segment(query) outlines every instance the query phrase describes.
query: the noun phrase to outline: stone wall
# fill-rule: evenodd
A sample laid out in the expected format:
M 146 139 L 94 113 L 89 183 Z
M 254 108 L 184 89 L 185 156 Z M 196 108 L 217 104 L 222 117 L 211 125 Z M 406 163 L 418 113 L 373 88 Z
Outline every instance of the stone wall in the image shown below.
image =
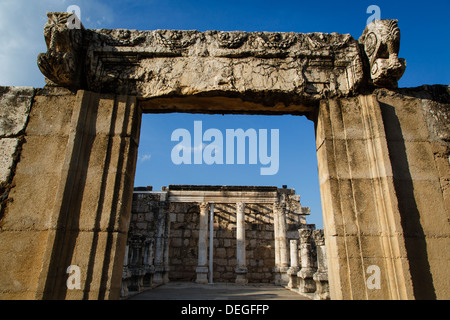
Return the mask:
M 2 88 L 1 105 L 3 132 L 1 138 L 4 165 L 2 172 L 2 215 L 0 219 L 0 278 L 2 299 L 118 299 L 126 246 L 139 132 L 140 112 L 134 97 L 105 95 L 80 90 L 75 93 L 64 88 L 49 88 L 44 89 Z M 370 94 L 323 100 L 317 113 L 316 125 L 318 157 L 331 299 L 447 299 L 450 295 L 448 288 L 448 253 L 445 249 L 449 242 L 449 149 L 448 126 L 450 98 L 448 86 L 427 86 L 419 88 L 389 90 L 379 89 Z M 81 272 L 82 289 L 68 290 L 66 269 L 71 265 L 79 265 Z M 381 273 L 381 288 L 373 291 L 366 286 L 367 266 L 379 265 Z M 18 129 L 7 132 L 8 124 L 20 123 Z M 182 231 L 179 241 L 183 244 L 188 235 Z M 148 248 L 153 244 L 144 240 L 143 249 Z M 247 239 L 252 242 L 250 226 Z M 159 237 L 158 241 L 164 244 L 166 239 Z M 165 256 L 161 255 L 157 258 L 164 262 Z
M 158 213 L 161 207 L 168 204 L 169 227 L 164 237 L 168 238 L 168 246 L 163 250 L 167 250 L 169 270 L 168 275 L 169 280 L 195 281 L 198 261 L 199 215 L 200 210 L 198 203 L 186 202 L 171 202 L 167 204 L 160 200 L 161 195 L 157 193 L 134 191 L 133 202 L 129 236 L 129 240 L 134 235 L 144 236 L 146 240 L 151 240 L 155 245 L 158 231 Z M 275 258 L 273 208 L 273 204 L 248 204 L 245 208 L 245 221 L 247 273 L 248 282 L 267 283 L 274 281 Z M 214 250 L 213 277 L 215 282 L 234 282 L 236 278 L 236 204 L 218 204 L 214 205 Z M 306 223 L 305 217 L 291 212 L 286 216 L 288 237 L 298 239 L 298 228 Z M 309 208 L 303 208 L 305 213 L 309 213 Z
M 140 114 L 137 118 L 134 100 L 125 96 L 99 95 L 83 91 L 75 93 L 63 88 L 52 88 L 33 90 L 17 88 L 8 90 L 8 94 L 2 96 L 2 121 L 4 121 L 4 101 L 13 101 L 7 104 L 7 114 L 17 112 L 17 119 L 23 119 L 14 139 L 22 139 L 20 156 L 17 152 L 13 159 L 21 159 L 15 165 L 14 175 L 9 178 L 9 192 L 2 194 L 7 198 L 2 202 L 3 212 L 0 221 L 0 298 L 5 299 L 112 299 L 119 297 L 123 258 L 131 208 L 131 199 L 137 150 L 137 144 Z M 67 285 L 67 269 L 71 266 L 78 266 L 80 271 L 79 286 L 71 291 Z
M 1 203 L 0 230 L 0 299 L 115 299 L 119 296 L 126 246 L 138 145 L 141 112 L 171 112 L 305 115 L 315 121 L 317 152 L 331 299 L 449 299 L 449 237 L 450 178 L 448 125 L 450 98 L 448 86 L 426 86 L 419 88 L 395 89 L 405 69 L 405 61 L 399 58 L 400 32 L 396 20 L 377 20 L 368 25 L 358 41 L 347 35 L 314 33 L 310 34 L 279 33 L 203 32 L 157 30 L 151 31 L 67 29 L 68 13 L 49 13 L 44 33 L 49 50 L 38 57 L 38 64 L 48 83 L 45 89 L 17 88 L 0 88 Z M 159 218 L 155 243 L 155 282 L 164 282 L 165 270 L 169 221 Z M 80 288 L 67 288 L 67 271 L 69 266 L 79 266 Z M 379 268 L 380 288 L 367 287 L 368 271 L 374 266 Z M 148 253 L 153 244 L 135 236 L 132 240 L 136 249 Z M 280 270 L 288 269 L 286 256 L 281 256 Z M 282 236 L 275 236 L 275 247 L 287 245 L 279 241 Z M 312 270 L 299 271 L 308 278 Z M 282 208 L 277 208 L 277 215 L 283 215 Z
M 0 87 L 0 220 L 3 215 L 4 203 L 8 197 L 16 165 L 19 162 L 21 147 L 24 141 L 24 135 L 33 98 L 35 94 L 35 89 L 28 87 Z

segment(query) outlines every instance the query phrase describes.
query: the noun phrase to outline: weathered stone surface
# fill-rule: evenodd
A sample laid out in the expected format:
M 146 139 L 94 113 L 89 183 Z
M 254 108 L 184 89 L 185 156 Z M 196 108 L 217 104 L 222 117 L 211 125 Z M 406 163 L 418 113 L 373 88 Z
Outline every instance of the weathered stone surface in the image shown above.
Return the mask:
M 1 88 L 1 139 L 18 139 L 13 159 L 20 159 L 6 186 L 2 184 L 0 226 L 0 297 L 17 298 L 115 299 L 119 294 L 125 253 L 141 112 L 183 112 L 263 114 L 306 114 L 315 122 L 319 179 L 321 191 L 331 299 L 449 299 L 448 263 L 450 188 L 448 117 L 450 103 L 448 86 L 435 86 L 418 89 L 372 90 L 371 85 L 394 88 L 406 65 L 399 57 L 399 31 L 395 20 L 384 20 L 370 24 L 358 43 L 348 35 L 247 32 L 194 31 L 69 30 L 65 23 L 72 15 L 64 13 L 50 13 L 45 32 L 48 52 L 39 56 L 38 63 L 49 84 L 33 98 L 33 89 Z M 287 271 L 287 257 L 276 250 L 273 258 L 271 235 L 290 223 L 289 213 L 308 213 L 285 198 L 270 198 L 270 202 L 282 202 L 281 219 L 274 220 L 267 209 L 245 221 L 246 244 L 257 248 L 248 252 L 248 275 L 254 273 L 257 280 L 266 279 L 272 274 L 270 259 L 276 259 L 278 272 Z M 194 229 L 182 229 L 183 222 L 198 223 L 194 215 L 185 215 L 179 206 L 150 236 L 155 238 L 154 270 L 147 270 L 161 283 L 167 280 L 169 255 L 165 253 L 169 225 L 173 224 L 175 262 L 195 266 L 197 261 L 186 248 L 194 246 L 200 232 Z M 235 217 L 222 210 L 214 224 L 214 246 L 222 248 L 214 274 L 232 281 L 235 274 Z M 66 286 L 66 267 L 74 264 L 81 267 L 83 288 L 71 291 Z M 380 269 L 380 288 L 367 287 L 367 272 L 370 265 Z M 158 221 L 159 212 L 139 213 L 132 221 L 137 226 L 150 227 L 146 219 Z M 5 167 L 10 168 L 15 140 L 2 140 Z M 143 241 L 134 247 L 149 253 L 151 242 Z M 290 233 L 286 232 L 276 237 L 287 241 Z M 263 227 L 271 219 L 276 222 L 273 228 Z M 33 104 L 27 125 L 28 102 Z
M 367 26 L 359 39 L 359 41 L 363 46 L 369 60 L 370 70 L 370 77 L 374 85 L 379 87 L 396 88 L 397 82 L 402 76 L 406 67 L 406 61 L 398 57 L 400 46 L 400 31 L 397 20 L 385 20 L 375 19 Z
M 37 60 L 45 76 L 58 85 L 87 89 L 99 92 L 111 92 L 136 95 L 141 98 L 196 96 L 200 97 L 219 96 L 232 98 L 241 97 L 243 101 L 273 106 L 274 97 L 286 107 L 293 106 L 294 111 L 301 112 L 305 106 L 316 104 L 322 98 L 356 92 L 366 85 L 368 80 L 364 66 L 365 54 L 360 50 L 358 42 L 348 34 L 252 32 L 241 32 L 156 30 L 152 31 L 122 30 L 102 30 L 68 29 L 66 22 L 70 14 L 50 12 L 48 16 L 49 20 L 44 29 L 48 50 L 46 54 L 41 54 Z M 370 27 L 383 36 L 383 46 L 386 40 L 383 32 L 385 25 Z M 384 55 L 379 43 L 375 54 L 378 58 Z M 83 67 L 84 71 L 82 79 L 76 78 Z
M 214 229 L 213 233 L 214 253 L 214 282 L 238 282 L 242 284 L 249 282 L 272 282 L 274 278 L 275 254 L 272 203 L 281 199 L 290 203 L 291 211 L 286 211 L 286 229 L 296 229 L 306 221 L 297 217 L 304 214 L 299 201 L 300 197 L 295 195 L 295 190 L 291 189 L 266 186 L 219 186 L 171 185 L 163 191 L 149 191 L 144 188 L 135 188 L 132 216 L 130 225 L 129 236 L 140 235 L 154 240 L 161 225 L 156 222 L 164 216 L 146 215 L 136 210 L 146 206 L 147 210 L 159 212 L 159 208 L 165 203 L 160 200 L 162 196 L 169 204 L 164 215 L 172 217 L 168 230 L 162 230 L 169 243 L 163 250 L 168 257 L 164 262 L 169 270 L 168 279 L 178 281 L 195 281 L 208 284 L 209 211 L 211 206 L 206 201 L 214 201 Z M 146 226 L 140 222 L 140 216 L 145 217 Z M 298 231 L 294 238 L 298 239 Z
M 33 97 L 35 93 L 35 89 L 30 87 L 4 87 L 0 86 L 0 219 L 3 214 L 4 204 L 8 197 L 9 192 L 11 188 L 11 181 L 14 175 L 15 166 L 20 156 L 20 149 L 23 141 L 24 133 L 27 122 Z
M 0 87 L 0 137 L 7 137 L 16 136 L 22 132 L 25 128 L 33 96 L 34 97 L 35 89 L 30 87 Z
M 56 83 L 61 86 L 72 88 L 81 88 L 82 82 L 82 73 L 83 67 L 82 62 L 83 28 L 82 24 L 79 28 L 69 28 L 68 21 L 72 14 L 66 12 L 48 13 L 48 21 L 44 28 L 44 36 L 48 51 L 44 53 L 39 54 L 37 60 L 38 66 L 41 71 L 46 77 L 47 83 L 52 84 Z

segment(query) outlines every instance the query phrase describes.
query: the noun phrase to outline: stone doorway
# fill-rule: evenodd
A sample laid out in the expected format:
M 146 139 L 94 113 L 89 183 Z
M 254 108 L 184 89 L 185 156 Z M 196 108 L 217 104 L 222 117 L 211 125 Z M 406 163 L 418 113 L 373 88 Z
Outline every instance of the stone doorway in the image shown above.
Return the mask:
M 49 13 L 45 33 L 48 51 L 38 57 L 38 64 L 50 86 L 6 99 L 6 105 L 18 106 L 26 99 L 32 108 L 26 108 L 22 130 L 2 138 L 2 144 L 8 144 L 9 158 L 13 164 L 2 184 L 1 231 L 2 245 L 1 252 L 3 298 L 56 299 L 118 299 L 130 213 L 141 115 L 145 112 L 193 112 L 263 114 L 303 114 L 314 120 L 316 127 L 316 142 L 331 295 L 331 299 L 448 299 L 448 256 L 442 254 L 449 240 L 448 195 L 445 184 L 449 176 L 448 151 L 448 86 L 397 89 L 396 84 L 405 69 L 405 61 L 398 58 L 400 33 L 396 20 L 376 20 L 366 27 L 358 42 L 349 35 L 320 34 L 173 31 L 89 30 L 67 28 L 68 13 Z M 67 269 L 76 265 L 74 278 L 81 286 L 67 286 Z

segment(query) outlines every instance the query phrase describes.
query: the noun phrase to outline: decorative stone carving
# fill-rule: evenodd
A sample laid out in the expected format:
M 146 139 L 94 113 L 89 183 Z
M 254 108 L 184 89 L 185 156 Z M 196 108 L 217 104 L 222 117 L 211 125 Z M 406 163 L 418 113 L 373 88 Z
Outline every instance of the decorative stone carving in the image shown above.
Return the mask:
M 245 42 L 248 38 L 248 34 L 244 32 L 221 32 L 218 34 L 218 38 L 219 46 L 223 48 L 234 49 L 241 47 Z
M 315 293 L 316 289 L 315 281 L 313 280 L 313 276 L 316 270 L 315 270 L 313 262 L 313 248 L 311 243 L 312 239 L 313 230 L 308 228 L 303 228 L 298 230 L 301 244 L 300 243 L 301 261 L 301 269 L 297 275 L 299 279 L 299 291 L 302 293 Z
M 129 269 L 131 273 L 131 277 L 128 283 L 128 288 L 130 291 L 141 292 L 143 288 L 143 278 L 145 274 L 145 269 L 143 264 L 144 256 L 144 252 L 143 250 L 145 239 L 142 235 L 133 235 L 130 240 L 131 256 L 129 265 Z
M 263 45 L 265 48 L 272 49 L 287 49 L 291 47 L 296 41 L 297 39 L 295 34 L 291 33 L 285 34 L 287 33 L 258 33 L 258 35 L 263 41 Z
M 39 54 L 37 61 L 39 69 L 46 76 L 48 84 L 54 84 L 65 87 L 74 88 L 78 88 L 82 87 L 82 78 L 83 64 L 82 60 L 83 32 L 84 28 L 81 24 L 80 29 L 74 28 L 69 29 L 67 22 L 74 13 L 60 12 L 47 12 L 48 20 L 44 28 L 44 35 L 47 47 L 47 52 Z
M 381 20 L 377 19 L 367 25 L 363 33 L 359 39 L 359 41 L 363 46 L 369 60 L 370 68 L 370 75 L 374 85 L 379 87 L 396 88 L 397 82 L 402 76 L 406 67 L 406 60 L 398 57 L 400 45 L 400 31 L 397 20 Z
M 314 273 L 313 278 L 316 284 L 316 290 L 314 296 L 314 300 L 326 300 L 330 299 L 329 287 L 328 278 L 328 270 L 326 258 L 324 230 L 322 229 L 318 229 L 313 231 L 314 241 L 316 245 L 317 259 L 318 268 L 316 273 Z
M 323 97 L 351 94 L 359 89 L 364 82 L 363 58 L 358 42 L 349 35 L 316 33 L 249 32 L 189 31 L 167 30 L 142 31 L 121 29 L 113 30 L 69 29 L 65 23 L 72 13 L 48 13 L 49 19 L 44 30 L 48 51 L 38 56 L 39 68 L 51 84 L 76 89 L 85 89 L 96 92 L 134 95 L 147 99 L 169 95 L 194 96 L 200 93 L 212 93 L 226 97 L 234 97 L 238 93 L 247 95 L 248 100 L 273 109 L 273 101 L 282 101 L 280 107 L 291 106 L 296 114 L 303 114 L 306 107 L 314 108 Z M 268 82 L 273 91 L 274 96 L 266 91 Z

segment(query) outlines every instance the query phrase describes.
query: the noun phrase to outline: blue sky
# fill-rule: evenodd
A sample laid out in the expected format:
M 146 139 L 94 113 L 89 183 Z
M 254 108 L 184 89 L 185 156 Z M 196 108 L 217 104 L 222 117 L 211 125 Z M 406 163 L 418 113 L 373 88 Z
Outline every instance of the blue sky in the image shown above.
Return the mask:
M 0 85 L 44 87 L 45 82 L 35 63 L 38 53 L 47 51 L 42 33 L 47 11 L 65 11 L 69 5 L 78 5 L 81 10 L 81 20 L 86 28 L 122 28 L 143 30 L 168 29 L 197 30 L 307 32 L 348 33 L 357 39 L 363 31 L 369 14 L 365 11 L 370 4 L 380 6 L 382 19 L 398 19 L 401 35 L 400 57 L 405 58 L 407 62 L 406 72 L 399 82 L 399 87 L 412 87 L 424 84 L 450 84 L 450 30 L 448 19 L 450 8 L 450 0 L 430 1 L 283 1 L 245 1 L 227 0 L 209 1 L 151 0 L 147 1 L 53 0 L 0 0 Z M 135 186 L 153 185 L 155 189 L 172 184 L 274 185 L 280 187 L 284 185 L 295 189 L 301 196 L 302 205 L 311 207 L 312 214 L 307 221 L 322 227 L 320 196 L 317 174 L 313 123 L 304 117 L 284 116 L 262 116 L 170 114 L 158 115 L 144 115 L 141 132 L 141 139 Z M 173 129 L 184 128 L 193 133 L 194 120 L 202 120 L 204 129 L 215 128 L 225 133 L 226 129 L 279 129 L 280 162 L 278 174 L 271 176 L 261 176 L 259 171 L 261 164 L 249 165 L 174 165 L 170 159 L 171 150 L 177 143 L 170 140 Z

